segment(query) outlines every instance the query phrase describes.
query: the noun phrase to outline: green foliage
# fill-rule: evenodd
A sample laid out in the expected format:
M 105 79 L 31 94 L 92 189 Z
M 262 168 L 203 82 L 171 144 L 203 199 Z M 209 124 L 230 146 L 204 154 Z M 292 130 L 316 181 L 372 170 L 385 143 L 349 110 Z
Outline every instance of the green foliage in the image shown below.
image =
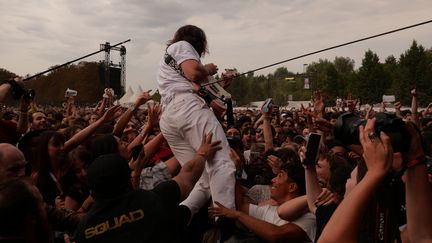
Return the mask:
M 8 80 L 17 76 L 16 74 L 5 69 L 1 68 L 0 69 L 0 81 L 4 81 Z

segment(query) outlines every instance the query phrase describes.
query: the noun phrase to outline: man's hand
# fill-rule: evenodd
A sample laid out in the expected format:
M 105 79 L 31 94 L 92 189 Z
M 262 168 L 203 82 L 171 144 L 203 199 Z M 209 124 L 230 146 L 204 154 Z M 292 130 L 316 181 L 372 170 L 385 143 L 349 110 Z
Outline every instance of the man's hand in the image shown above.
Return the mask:
M 152 99 L 152 96 L 150 94 L 151 90 L 149 90 L 144 92 L 137 98 L 137 100 L 135 102 L 134 108 L 137 109 L 142 105 L 146 103 L 148 101 Z
M 214 133 L 209 133 L 203 137 L 201 145 L 196 154 L 203 157 L 208 161 L 209 161 L 212 159 L 216 152 L 222 148 L 223 147 L 219 146 L 221 142 L 220 140 L 212 142 L 211 142 L 213 134 Z
M 103 121 L 106 122 L 115 120 L 120 114 L 119 111 L 123 108 L 119 105 L 115 105 L 108 109 L 102 117 Z
M 217 73 L 218 69 L 216 65 L 213 63 L 208 63 L 210 64 L 205 64 L 204 67 L 206 70 L 209 76 L 211 76 Z
M 316 199 L 314 203 L 316 207 L 323 205 L 326 206 L 334 202 L 336 203 L 338 201 L 337 199 L 337 195 L 326 188 L 323 188 L 321 192 Z
M 417 97 L 416 87 L 415 89 L 414 87 L 411 91 L 411 96 L 413 97 Z
M 395 105 L 395 110 L 399 110 L 400 112 L 401 106 L 401 102 L 399 101 L 397 102 L 395 102 L 394 107 Z
M 156 104 L 152 105 L 148 104 L 148 124 L 152 126 L 153 128 L 158 126 L 159 120 L 161 114 L 161 110 L 160 105 Z
M 219 207 L 209 207 L 208 211 L 210 215 L 214 216 L 215 217 L 224 217 L 232 219 L 237 219 L 241 212 L 231 209 L 227 208 L 218 202 L 215 201 L 214 203 Z
M 316 118 L 314 121 L 314 125 L 316 128 L 318 130 L 324 133 L 329 133 L 333 130 L 333 126 L 330 122 L 323 118 Z
M 282 163 L 281 159 L 274 155 L 269 155 L 267 158 L 267 163 L 271 168 L 273 173 L 277 175 L 278 174 L 279 174 Z
M 360 126 L 360 141 L 363 148 L 363 157 L 368 168 L 368 172 L 374 175 L 383 176 L 389 171 L 393 160 L 393 150 L 391 144 L 390 138 L 383 132 L 379 135 L 375 134 L 375 118 L 367 120 L 366 127 Z

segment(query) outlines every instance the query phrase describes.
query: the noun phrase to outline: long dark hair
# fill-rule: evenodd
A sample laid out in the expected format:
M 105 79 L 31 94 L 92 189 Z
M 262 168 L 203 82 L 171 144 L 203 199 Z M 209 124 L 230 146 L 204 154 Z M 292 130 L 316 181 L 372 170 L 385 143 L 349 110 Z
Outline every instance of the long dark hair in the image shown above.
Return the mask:
M 34 166 L 34 171 L 41 172 L 48 172 L 52 169 L 50 158 L 48 152 L 48 143 L 50 142 L 51 138 L 55 144 L 64 144 L 66 139 L 65 139 L 64 135 L 60 133 L 53 130 L 48 130 L 41 133 L 37 140 L 36 151 L 37 151 L 35 167 Z
M 208 53 L 207 44 L 207 39 L 204 31 L 200 28 L 196 26 L 192 25 L 186 25 L 181 27 L 176 31 L 172 40 L 168 41 L 167 46 L 171 46 L 170 45 L 179 41 L 186 41 L 191 44 L 201 57 Z

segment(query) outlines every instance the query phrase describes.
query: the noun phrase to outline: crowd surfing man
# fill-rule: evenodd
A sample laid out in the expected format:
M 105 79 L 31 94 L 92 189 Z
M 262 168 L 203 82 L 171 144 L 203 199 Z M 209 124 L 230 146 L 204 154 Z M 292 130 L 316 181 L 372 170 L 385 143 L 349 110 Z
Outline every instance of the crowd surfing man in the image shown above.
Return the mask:
M 160 62 L 157 78 L 163 111 L 160 121 L 161 131 L 174 154 L 182 166 L 193 157 L 200 145 L 200 141 L 203 134 L 213 133 L 214 140 L 220 140 L 222 149 L 216 153 L 212 160 L 207 161 L 203 174 L 187 199 L 181 203 L 188 207 L 194 215 L 212 196 L 212 200 L 220 202 L 228 208 L 235 209 L 235 204 L 234 200 L 235 196 L 234 188 L 235 182 L 235 164 L 229 159 L 230 148 L 223 129 L 215 115 L 205 102 L 194 90 L 193 85 L 207 80 L 209 76 L 216 74 L 218 70 L 214 63 L 202 64 L 200 58 L 208 52 L 206 35 L 202 29 L 192 25 L 187 25 L 178 29 L 172 39 L 168 43 L 165 55 Z

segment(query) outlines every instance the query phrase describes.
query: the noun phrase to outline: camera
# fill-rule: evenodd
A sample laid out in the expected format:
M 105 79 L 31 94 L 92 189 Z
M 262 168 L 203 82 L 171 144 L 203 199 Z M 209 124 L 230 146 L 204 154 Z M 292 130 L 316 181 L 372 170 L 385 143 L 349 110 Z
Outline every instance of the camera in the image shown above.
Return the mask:
M 35 95 L 35 91 L 32 89 L 26 89 L 21 86 L 14 80 L 9 80 L 5 82 L 8 83 L 11 85 L 12 89 L 12 97 L 16 100 L 20 99 L 23 95 L 26 99 L 34 99 Z
M 404 121 L 400 118 L 396 117 L 393 113 L 380 112 L 375 114 L 376 121 L 375 124 L 375 133 L 379 135 L 381 131 L 390 137 L 391 142 L 392 146 L 394 152 L 407 152 L 410 146 L 410 135 L 407 129 L 406 129 Z M 334 130 L 334 134 L 335 138 L 347 145 L 360 144 L 359 137 L 359 125 L 366 125 L 366 120 L 359 117 L 352 113 L 345 113 L 339 116 L 335 124 Z
M 77 96 L 77 91 L 69 88 L 67 88 L 67 90 L 65 92 L 65 97 L 73 97 Z

